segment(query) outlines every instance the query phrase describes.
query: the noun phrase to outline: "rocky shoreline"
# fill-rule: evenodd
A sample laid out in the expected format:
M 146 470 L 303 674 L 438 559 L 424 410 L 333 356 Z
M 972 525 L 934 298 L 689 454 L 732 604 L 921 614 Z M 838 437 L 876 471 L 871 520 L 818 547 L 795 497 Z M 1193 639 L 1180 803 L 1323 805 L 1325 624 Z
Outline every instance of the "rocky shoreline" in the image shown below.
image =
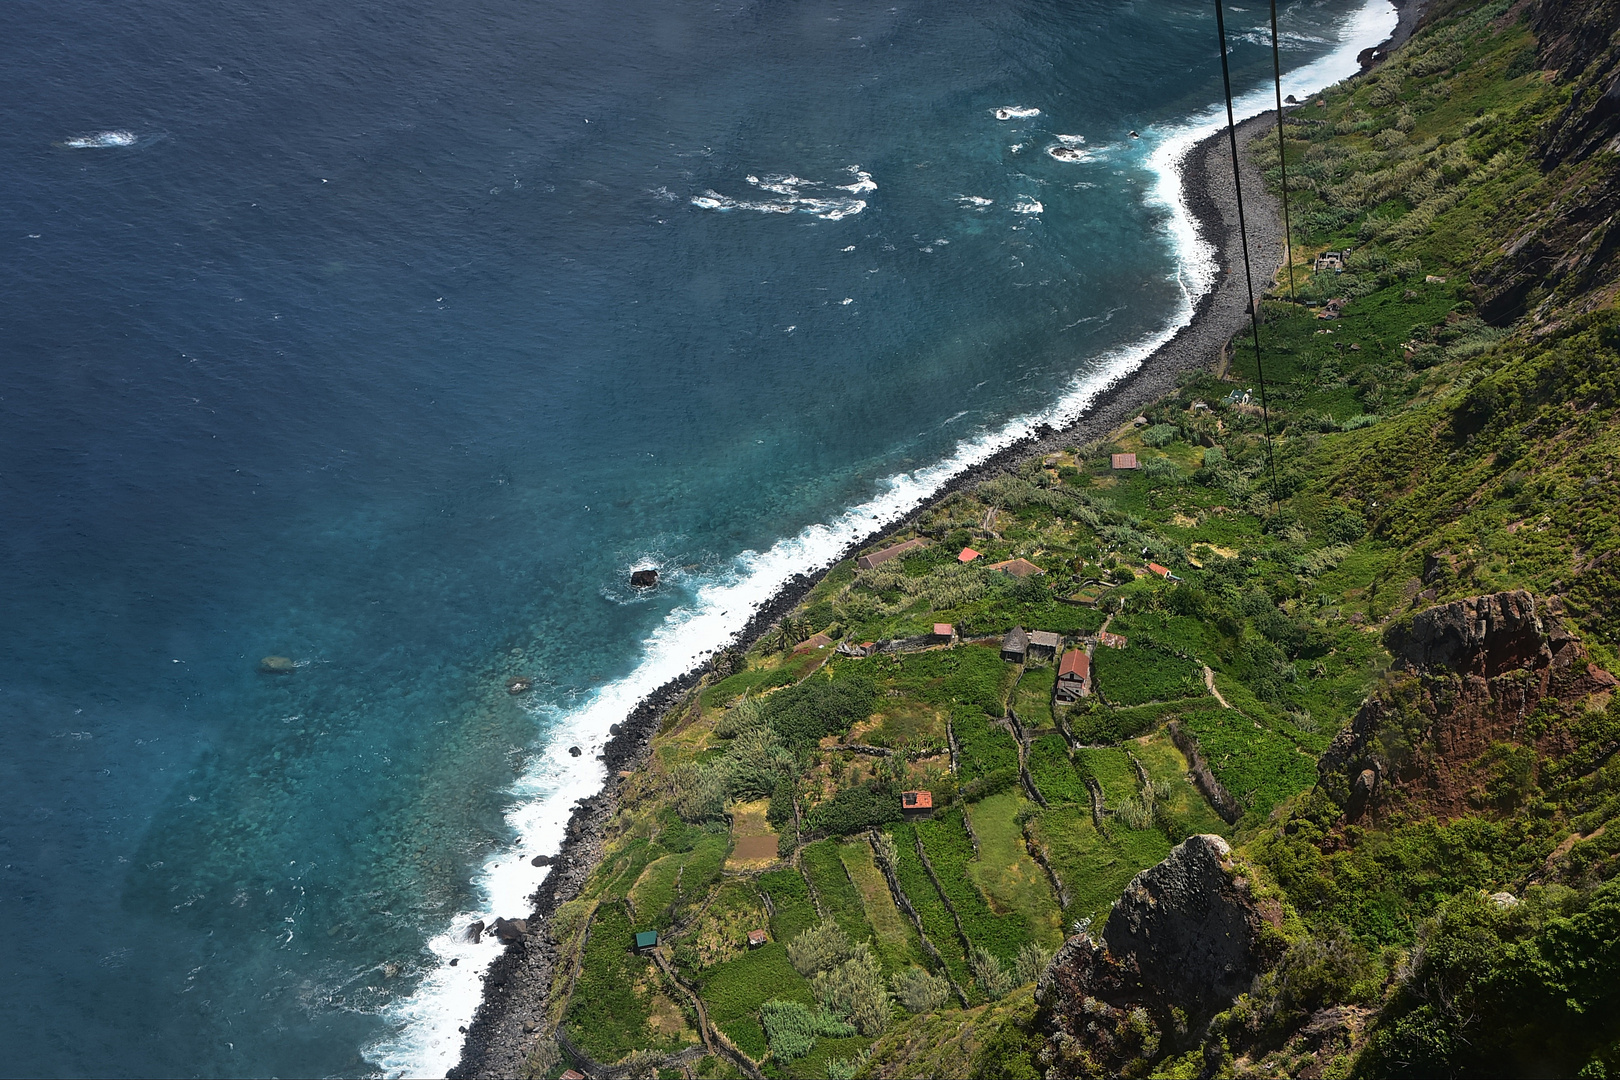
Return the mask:
M 1181 169 L 1184 197 L 1202 238 L 1214 244 L 1219 270 L 1215 287 L 1198 301 L 1193 319 L 1132 373 L 1104 391 L 1081 418 L 1059 429 L 1045 427 L 949 480 L 926 504 L 850 546 L 839 558 L 913 525 L 922 513 L 942 499 L 1054 449 L 1099 441 L 1150 403 L 1173 391 L 1183 372 L 1212 366 L 1247 319 L 1248 292 L 1244 282 L 1229 138 L 1224 130 L 1194 145 Z M 606 826 L 617 807 L 617 779 L 610 779 L 600 792 L 575 804 L 564 843 L 536 893 L 525 939 L 509 944 L 486 972 L 482 1003 L 467 1030 L 461 1058 L 449 1077 L 506 1077 L 519 1075 L 539 1033 L 544 1033 L 546 1006 L 557 955 L 548 919 L 561 904 L 577 895 L 602 855 Z M 631 712 L 604 750 L 603 759 L 611 777 L 640 766 L 665 713 L 713 667 L 711 662 L 659 687 Z M 1242 178 L 1245 216 L 1256 296 L 1266 291 L 1282 262 L 1283 242 L 1280 211 L 1252 163 L 1242 160 Z M 798 575 L 758 611 L 739 635 L 737 647 L 746 648 L 803 599 L 822 574 Z M 1240 146 L 1271 130 L 1276 118 L 1270 113 L 1238 125 Z

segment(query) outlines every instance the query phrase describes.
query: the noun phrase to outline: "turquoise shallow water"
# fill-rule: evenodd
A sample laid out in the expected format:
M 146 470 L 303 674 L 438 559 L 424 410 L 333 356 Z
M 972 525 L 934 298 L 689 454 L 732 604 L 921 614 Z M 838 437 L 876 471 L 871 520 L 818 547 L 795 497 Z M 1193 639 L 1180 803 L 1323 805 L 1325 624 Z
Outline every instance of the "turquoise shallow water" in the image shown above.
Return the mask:
M 541 874 L 512 859 L 555 842 L 568 802 L 600 780 L 566 745 L 595 745 L 636 696 L 722 641 L 771 588 L 939 481 L 937 464 L 1120 365 L 1186 307 L 1187 267 L 1149 155 L 1217 99 L 1213 17 L 1196 3 L 681 4 L 475 3 L 469 6 L 275 4 L 211 11 L 151 0 L 133 5 L 20 2 L 0 16 L 0 85 L 11 120 L 0 134 L 0 239 L 11 280 L 0 296 L 0 510 L 0 909 L 12 930 L 0 947 L 0 1072 L 45 1075 L 327 1075 L 443 1068 L 475 1000 L 478 953 L 461 958 L 444 933 L 462 915 L 512 907 Z M 1334 54 L 1359 1 L 1285 4 L 1285 61 L 1294 69 Z M 1229 11 L 1239 86 L 1253 89 L 1270 70 L 1258 9 Z M 636 596 L 624 577 L 643 562 L 663 567 L 666 585 Z M 295 658 L 294 675 L 260 675 L 259 657 Z M 539 682 L 522 700 L 501 689 L 513 673 Z

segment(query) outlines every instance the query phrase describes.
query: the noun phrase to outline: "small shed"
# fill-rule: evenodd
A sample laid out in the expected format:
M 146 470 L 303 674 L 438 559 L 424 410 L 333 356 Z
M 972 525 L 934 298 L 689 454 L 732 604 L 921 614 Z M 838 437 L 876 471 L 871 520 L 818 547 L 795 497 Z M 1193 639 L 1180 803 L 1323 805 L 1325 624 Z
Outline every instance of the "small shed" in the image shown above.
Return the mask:
M 1169 568 L 1153 562 L 1148 562 L 1148 569 L 1153 573 L 1167 580 L 1174 581 L 1182 580 L 1173 573 Z
M 981 557 L 981 553 L 969 547 L 964 547 L 958 556 L 959 563 L 967 564 Z
M 635 933 L 634 940 L 634 950 L 639 953 L 644 953 L 657 947 L 659 939 L 657 931 L 644 931 Z
M 1036 575 L 1043 575 L 1045 571 L 1033 563 L 1021 557 L 988 565 L 987 569 L 1006 573 L 1018 579 L 1023 579 Z
M 915 549 L 924 546 L 926 542 L 925 538 L 917 537 L 859 557 L 855 560 L 859 569 L 870 569 Z
M 1058 649 L 1062 646 L 1063 639 L 1062 635 L 1054 632 L 1038 631 L 1029 632 L 1027 654 L 1031 659 L 1055 659 Z
M 1012 663 L 1024 663 L 1029 644 L 1029 637 L 1026 631 L 1020 626 L 1015 626 L 1005 635 L 1001 650 L 1001 658 Z
M 901 809 L 904 814 L 931 814 L 933 804 L 931 791 L 902 791 L 901 800 Z
M 955 639 L 955 628 L 953 624 L 945 623 L 934 623 L 931 636 L 939 643 L 948 643 Z
M 571 1068 L 560 1074 L 560 1080 L 587 1080 L 586 1075 L 576 1070 Z
M 1060 663 L 1056 684 L 1055 696 L 1059 701 L 1070 702 L 1089 696 L 1091 689 L 1090 657 L 1083 649 L 1072 649 L 1065 653 Z
M 1135 453 L 1128 452 L 1111 454 L 1111 470 L 1133 470 L 1137 468 L 1137 458 Z
M 752 949 L 761 947 L 768 943 L 768 937 L 766 931 L 762 929 L 754 929 L 747 932 L 747 946 Z

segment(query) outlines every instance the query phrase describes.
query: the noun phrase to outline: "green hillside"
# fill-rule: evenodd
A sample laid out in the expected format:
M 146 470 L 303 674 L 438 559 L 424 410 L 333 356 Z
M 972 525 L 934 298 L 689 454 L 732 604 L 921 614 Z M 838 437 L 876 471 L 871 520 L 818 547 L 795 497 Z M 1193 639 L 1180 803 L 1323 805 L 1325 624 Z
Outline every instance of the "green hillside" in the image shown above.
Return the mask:
M 1054 1058 L 1031 987 L 1063 937 L 1102 922 L 1127 882 L 1192 833 L 1224 834 L 1279 905 L 1280 959 L 1207 1032 L 1168 1034 L 1126 1068 L 1129 1075 L 1499 1075 L 1501 1070 L 1602 1077 L 1619 1068 L 1620 872 L 1620 702 L 1602 689 L 1620 646 L 1619 323 L 1611 225 L 1620 166 L 1599 100 L 1614 72 L 1615 5 L 1437 3 L 1414 39 L 1374 72 L 1332 88 L 1290 113 L 1284 130 L 1295 235 L 1293 299 L 1285 273 L 1267 301 L 1261 336 L 1272 451 L 1268 456 L 1254 348 L 1240 336 L 1228 370 L 1198 374 L 1101 444 L 1071 447 L 944 499 L 898 537 L 928 543 L 874 568 L 834 567 L 782 627 L 671 711 L 646 767 L 625 779 L 601 867 L 553 923 L 560 956 L 549 1016 L 595 1061 L 678 1052 L 697 1076 L 1088 1075 L 1071 1057 Z M 1419 725 L 1466 706 L 1394 664 L 1389 648 L 1424 608 L 1523 589 L 1580 644 L 1589 663 L 1466 756 Z M 1385 721 L 1390 793 L 1377 811 L 1355 818 L 1331 746 L 1371 698 Z M 1092 652 L 1090 694 L 1071 702 L 1054 698 L 1054 658 L 1003 659 L 1001 637 L 1017 625 Z M 629 952 L 637 930 L 660 931 L 663 965 Z M 1280 182 L 1275 140 L 1258 140 L 1255 159 Z M 951 644 L 908 640 L 945 621 L 958 630 Z M 1020 579 L 988 567 L 1017 557 L 1043 571 Z M 843 656 L 838 643 L 893 642 L 892 651 Z M 558 1076 L 568 1058 L 538 1053 L 536 1071 Z M 907 791 L 929 792 L 931 813 L 906 809 Z M 1135 452 L 1140 469 L 1110 469 L 1118 451 Z

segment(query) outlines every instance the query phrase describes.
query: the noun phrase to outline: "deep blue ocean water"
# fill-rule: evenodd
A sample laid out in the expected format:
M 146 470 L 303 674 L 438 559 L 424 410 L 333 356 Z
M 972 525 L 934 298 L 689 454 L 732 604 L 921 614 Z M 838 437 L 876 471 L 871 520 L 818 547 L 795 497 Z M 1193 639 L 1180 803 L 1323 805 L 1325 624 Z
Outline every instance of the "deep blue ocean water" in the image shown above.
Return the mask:
M 597 744 L 635 696 L 722 642 L 772 586 L 940 480 L 939 463 L 1091 384 L 1187 310 L 1188 251 L 1149 155 L 1219 100 L 1213 12 L 1194 2 L 691 3 L 474 0 L 466 4 L 17 0 L 0 11 L 0 522 L 0 1072 L 10 1075 L 342 1075 L 444 1069 L 476 1001 L 478 951 L 445 933 L 465 914 L 510 914 L 543 873 L 513 859 L 555 845 L 569 800 L 600 782 L 599 764 L 564 753 L 569 742 Z M 1364 0 L 1301 0 L 1284 4 L 1285 64 L 1335 73 L 1394 19 Z M 1264 7 L 1228 8 L 1239 89 L 1261 88 L 1271 64 Z M 662 566 L 666 584 L 637 596 L 624 581 L 638 564 Z M 295 658 L 293 675 L 260 674 L 265 655 Z M 509 697 L 504 678 L 535 677 L 532 695 Z

